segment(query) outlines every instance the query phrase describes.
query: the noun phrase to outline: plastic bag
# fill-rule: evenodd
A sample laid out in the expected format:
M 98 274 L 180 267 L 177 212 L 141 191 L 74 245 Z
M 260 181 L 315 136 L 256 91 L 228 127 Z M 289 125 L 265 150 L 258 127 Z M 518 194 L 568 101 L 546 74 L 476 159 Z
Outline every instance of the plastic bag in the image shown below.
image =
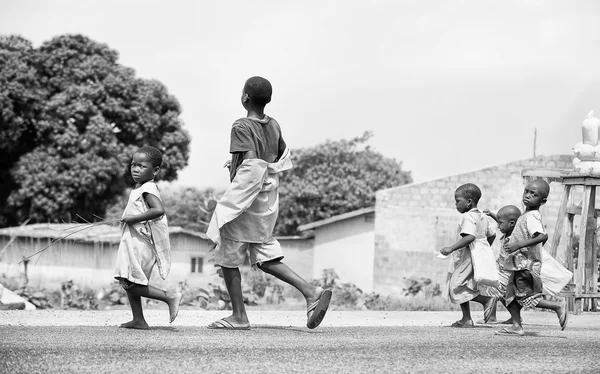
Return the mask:
M 499 278 L 494 253 L 486 238 L 478 238 L 470 246 L 472 264 L 474 269 L 474 279 L 477 284 L 492 287 L 498 287 Z
M 541 268 L 541 277 L 543 288 L 543 293 L 554 296 L 561 292 L 568 283 L 572 279 L 573 273 L 566 268 L 559 262 L 543 247 L 541 250 L 542 267 Z

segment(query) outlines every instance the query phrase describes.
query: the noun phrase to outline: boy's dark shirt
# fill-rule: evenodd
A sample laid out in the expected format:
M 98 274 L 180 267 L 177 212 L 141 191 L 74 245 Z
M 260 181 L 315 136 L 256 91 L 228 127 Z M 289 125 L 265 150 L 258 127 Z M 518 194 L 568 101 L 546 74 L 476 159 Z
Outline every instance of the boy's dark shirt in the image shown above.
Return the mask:
M 231 132 L 230 151 L 232 155 L 232 163 L 230 169 L 230 180 L 234 180 L 238 167 L 243 163 L 243 156 L 245 152 L 252 151 L 256 152 L 258 158 L 271 163 L 277 161 L 281 156 L 285 150 L 286 144 L 282 137 L 281 130 L 279 125 L 276 120 L 265 115 L 261 120 L 246 118 L 241 118 L 234 122 Z

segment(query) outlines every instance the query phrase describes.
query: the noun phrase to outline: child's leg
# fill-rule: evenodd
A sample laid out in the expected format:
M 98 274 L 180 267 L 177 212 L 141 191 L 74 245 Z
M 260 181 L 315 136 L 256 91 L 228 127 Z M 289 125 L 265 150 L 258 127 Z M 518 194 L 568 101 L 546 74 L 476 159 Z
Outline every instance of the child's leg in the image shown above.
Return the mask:
M 121 324 L 120 327 L 124 328 L 141 329 L 148 329 L 148 325 L 144 317 L 143 313 L 141 297 L 136 295 L 129 290 L 131 289 L 126 289 L 126 291 L 133 317 L 132 321 Z
M 137 298 L 144 297 L 152 299 L 159 300 L 164 302 L 168 304 L 170 316 L 170 322 L 173 322 L 177 315 L 178 314 L 179 306 L 182 296 L 180 292 L 172 293 L 168 292 L 149 285 L 148 286 L 135 284 L 128 289 L 128 296 L 130 293 Z M 141 300 L 140 303 L 141 306 Z
M 498 322 L 498 324 L 512 324 L 512 317 L 510 317 L 510 318 L 504 321 Z M 506 309 L 508 310 L 508 307 L 504 299 L 502 298 L 499 299 L 499 300 Z
M 226 287 L 229 294 L 233 310 L 231 315 L 211 323 L 207 328 L 216 329 L 242 329 L 246 330 L 250 328 L 249 322 L 244 305 L 241 283 L 241 274 L 239 268 L 244 262 L 246 258 L 248 243 L 239 242 L 222 238 L 221 243 L 215 249 L 215 261 L 221 268 Z
M 320 295 L 319 288 L 310 284 L 278 259 L 275 260 L 264 262 L 258 265 L 261 270 L 291 285 L 300 291 L 306 300 L 308 306 L 309 305 L 318 299 Z
M 473 327 L 474 325 L 470 312 L 470 307 L 469 302 L 464 302 L 466 303 L 461 303 L 460 306 L 462 312 L 462 316 L 461 320 L 455 322 L 450 326 L 453 327 Z
M 559 319 L 559 323 L 561 327 L 561 331 L 565 329 L 568 321 L 568 316 L 566 307 L 564 304 L 557 302 L 553 302 L 543 299 L 538 302 L 536 306 L 538 308 L 543 308 L 550 309 L 556 312 Z
M 220 267 L 222 269 L 226 287 L 230 297 L 233 311 L 231 317 L 222 318 L 236 327 L 241 326 L 248 326 L 249 322 L 244 305 L 241 283 L 241 274 L 238 268 L 234 268 Z
M 279 260 L 277 259 L 257 264 L 260 269 L 293 286 L 300 291 L 306 300 L 307 308 L 307 328 L 313 329 L 319 326 L 325 316 L 331 300 L 332 292 L 330 289 L 326 290 L 321 287 L 314 286 L 307 282 Z
M 481 303 L 484 308 L 484 323 L 492 322 L 496 322 L 496 317 L 497 303 L 498 299 L 494 297 L 485 296 L 480 294 L 471 301 Z
M 515 299 L 506 307 L 511 315 L 512 326 L 504 328 L 495 332 L 496 334 L 501 335 L 510 335 L 521 336 L 525 334 L 525 333 L 522 327 L 521 320 L 520 312 L 522 307 Z

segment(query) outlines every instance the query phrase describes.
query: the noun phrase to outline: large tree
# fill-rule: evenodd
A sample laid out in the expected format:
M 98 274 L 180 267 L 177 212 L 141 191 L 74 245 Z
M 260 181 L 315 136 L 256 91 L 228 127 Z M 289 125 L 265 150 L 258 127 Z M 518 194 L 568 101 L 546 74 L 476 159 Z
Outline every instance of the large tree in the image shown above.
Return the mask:
M 280 212 L 275 232 L 280 235 L 292 235 L 297 233 L 296 229 L 300 225 L 328 218 L 332 216 L 374 205 L 376 190 L 410 183 L 412 179 L 410 172 L 402 170 L 401 163 L 392 158 L 387 158 L 371 149 L 366 143 L 372 136 L 369 131 L 360 136 L 349 140 L 330 141 L 308 148 L 292 150 L 294 168 L 281 174 L 280 179 Z
M 3 154 L 0 158 L 0 225 L 14 225 L 28 218 L 40 222 L 53 222 L 70 220 L 76 214 L 90 220 L 96 215 L 103 215 L 107 206 L 125 189 L 130 180 L 128 167 L 133 150 L 144 145 L 151 145 L 160 149 L 165 156 L 159 179 L 172 180 L 177 177 L 177 172 L 187 164 L 190 138 L 179 117 L 181 109 L 177 101 L 159 81 L 136 78 L 134 70 L 119 64 L 117 51 L 81 35 L 63 35 L 44 43 L 38 48 L 33 48 L 30 42 L 18 36 L 0 36 L 0 144 Z

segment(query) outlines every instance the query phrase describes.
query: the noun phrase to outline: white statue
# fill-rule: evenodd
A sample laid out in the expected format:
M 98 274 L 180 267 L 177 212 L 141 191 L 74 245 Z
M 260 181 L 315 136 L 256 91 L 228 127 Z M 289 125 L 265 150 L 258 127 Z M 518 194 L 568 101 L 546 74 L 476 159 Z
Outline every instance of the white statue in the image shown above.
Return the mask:
M 574 170 L 579 174 L 590 175 L 600 175 L 600 147 L 598 143 L 600 120 L 593 116 L 593 112 L 591 110 L 582 124 L 582 142 L 576 144 L 573 150 L 575 157 L 573 161 Z

